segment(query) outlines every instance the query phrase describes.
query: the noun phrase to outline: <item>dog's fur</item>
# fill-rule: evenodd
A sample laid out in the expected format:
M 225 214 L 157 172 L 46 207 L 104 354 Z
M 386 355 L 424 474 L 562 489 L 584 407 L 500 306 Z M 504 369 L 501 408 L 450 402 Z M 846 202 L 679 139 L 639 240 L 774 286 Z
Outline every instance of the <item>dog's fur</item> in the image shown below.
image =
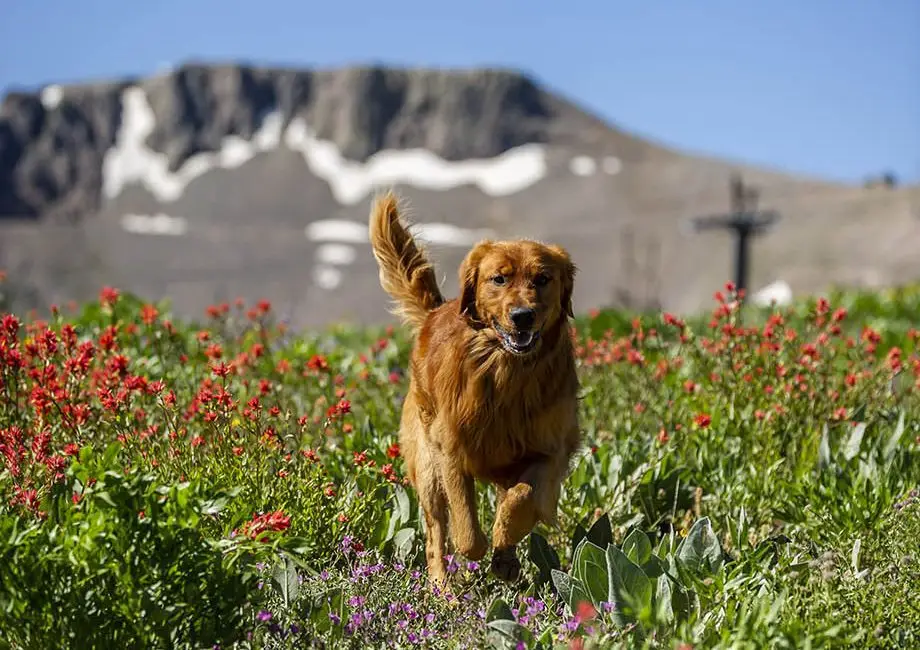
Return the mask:
M 416 489 L 427 527 L 426 552 L 429 580 L 444 584 L 447 578 L 445 560 L 448 526 L 454 549 L 471 560 L 481 560 L 490 546 L 478 520 L 474 479 L 490 482 L 496 486 L 497 506 L 492 534 L 492 571 L 504 580 L 516 580 L 521 570 L 515 547 L 539 521 L 554 525 L 561 485 L 568 473 L 570 461 L 581 442 L 577 411 L 578 382 L 568 321 L 571 316 L 575 267 L 565 249 L 528 240 L 480 242 L 469 251 L 459 270 L 460 297 L 446 301 L 439 290 L 433 268 L 399 217 L 398 198 L 391 191 L 375 200 L 369 219 L 369 233 L 382 287 L 395 301 L 395 312 L 412 329 L 415 339 L 411 357 L 409 390 L 403 406 L 399 436 L 409 478 Z M 522 307 L 532 309 L 534 337 L 511 322 L 511 311 Z M 514 346 L 525 340 L 524 351 Z

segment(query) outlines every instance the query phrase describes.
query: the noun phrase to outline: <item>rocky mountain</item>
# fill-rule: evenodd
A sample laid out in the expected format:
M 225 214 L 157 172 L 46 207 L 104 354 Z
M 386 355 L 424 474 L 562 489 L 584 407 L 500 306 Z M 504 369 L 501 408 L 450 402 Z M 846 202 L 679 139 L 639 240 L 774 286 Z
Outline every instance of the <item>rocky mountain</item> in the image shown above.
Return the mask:
M 706 306 L 713 291 L 732 275 L 730 239 L 723 233 L 692 233 L 686 226 L 686 218 L 727 209 L 729 177 L 737 171 L 760 190 L 760 206 L 778 210 L 783 219 L 753 247 L 753 287 L 783 280 L 795 292 L 820 291 L 830 284 L 893 284 L 920 276 L 919 188 L 851 187 L 689 154 L 643 140 L 601 120 L 524 75 L 508 70 L 448 71 L 373 67 L 309 70 L 190 64 L 159 76 L 10 92 L 0 106 L 0 267 L 6 268 L 17 309 L 85 298 L 107 283 L 154 299 L 169 298 L 179 313 L 198 316 L 208 303 L 235 298 L 268 298 L 296 326 L 316 326 L 339 320 L 390 321 L 366 237 L 367 210 L 375 189 L 394 186 L 405 196 L 420 235 L 427 240 L 449 293 L 456 290 L 456 267 L 469 245 L 482 237 L 535 237 L 567 245 L 581 269 L 575 300 L 580 310 L 620 301 L 684 311 Z

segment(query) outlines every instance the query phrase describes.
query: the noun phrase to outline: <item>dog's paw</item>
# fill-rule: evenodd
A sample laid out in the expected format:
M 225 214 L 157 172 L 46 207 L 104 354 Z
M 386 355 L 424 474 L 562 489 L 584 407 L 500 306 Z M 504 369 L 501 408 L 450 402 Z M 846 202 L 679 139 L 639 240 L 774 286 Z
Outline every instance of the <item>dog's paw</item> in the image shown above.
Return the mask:
M 521 565 L 518 559 L 515 546 L 503 549 L 494 549 L 491 562 L 491 572 L 501 580 L 509 583 L 516 582 L 519 578 L 521 574 Z

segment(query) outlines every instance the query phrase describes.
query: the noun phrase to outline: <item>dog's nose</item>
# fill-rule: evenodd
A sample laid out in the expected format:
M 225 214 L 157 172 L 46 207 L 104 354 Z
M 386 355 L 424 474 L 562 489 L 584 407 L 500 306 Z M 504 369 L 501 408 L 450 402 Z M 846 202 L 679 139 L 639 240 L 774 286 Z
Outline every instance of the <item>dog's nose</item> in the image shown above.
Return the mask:
M 515 327 L 519 330 L 528 330 L 532 328 L 534 323 L 536 314 L 534 309 L 530 308 L 519 307 L 517 308 L 513 308 L 510 312 L 510 318 Z

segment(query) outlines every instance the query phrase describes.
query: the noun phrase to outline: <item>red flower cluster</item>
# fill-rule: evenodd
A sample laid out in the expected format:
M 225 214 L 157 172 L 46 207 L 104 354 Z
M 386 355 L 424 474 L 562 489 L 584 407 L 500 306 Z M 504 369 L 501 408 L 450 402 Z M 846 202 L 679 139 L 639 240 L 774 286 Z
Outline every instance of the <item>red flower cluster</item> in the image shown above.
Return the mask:
M 268 537 L 263 533 L 274 532 L 281 532 L 287 530 L 290 526 L 290 516 L 285 515 L 283 511 L 278 510 L 273 512 L 256 515 L 249 521 L 244 523 L 238 532 L 252 539 L 259 539 L 264 542 L 268 541 Z

